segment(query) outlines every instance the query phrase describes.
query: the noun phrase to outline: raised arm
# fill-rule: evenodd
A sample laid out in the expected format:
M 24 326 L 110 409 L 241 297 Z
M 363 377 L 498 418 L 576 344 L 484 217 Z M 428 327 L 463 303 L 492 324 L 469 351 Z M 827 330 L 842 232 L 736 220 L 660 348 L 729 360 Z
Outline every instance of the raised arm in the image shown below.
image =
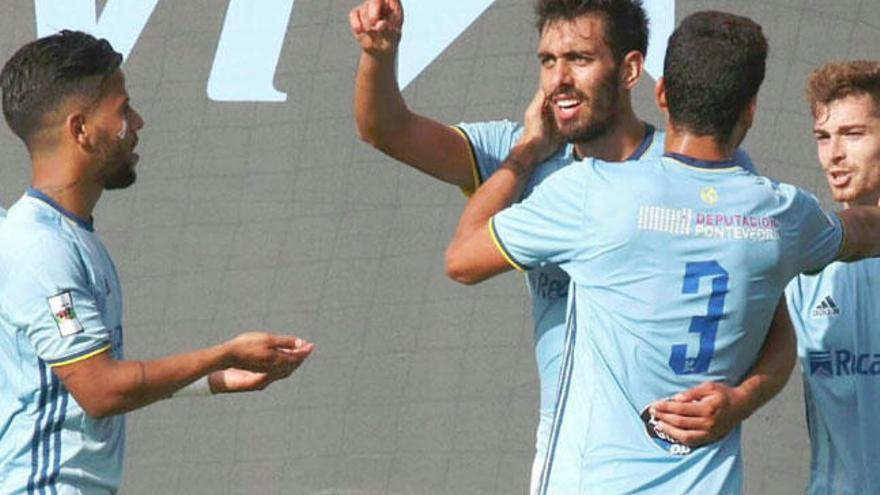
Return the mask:
M 724 436 L 780 392 L 788 381 L 796 360 L 796 341 L 784 298 L 778 305 L 758 361 L 744 380 L 736 388 L 717 382 L 707 382 L 678 394 L 669 400 L 659 401 L 652 406 L 652 413 L 661 423 L 660 428 L 667 434 L 682 443 L 693 447 L 716 441 Z
M 306 359 L 313 349 L 313 345 L 295 337 L 253 332 L 243 334 L 221 345 L 148 361 L 116 360 L 106 351 L 83 360 L 52 369 L 87 414 L 94 417 L 102 417 L 124 413 L 168 397 L 200 378 L 209 375 L 209 385 L 212 393 L 228 393 L 262 389 L 270 383 L 288 376 Z
M 404 13 L 399 0 L 367 0 L 350 11 L 349 18 L 352 32 L 362 50 L 355 83 L 354 100 L 354 113 L 358 133 L 361 139 L 393 158 L 446 182 L 468 190 L 476 188 L 470 146 L 464 135 L 454 128 L 411 112 L 402 97 L 395 73 L 395 63 L 402 30 Z
M 542 91 L 538 89 L 524 115 L 525 129 L 519 140 L 501 166 L 476 192 L 466 204 L 455 233 L 446 252 L 446 270 L 449 277 L 464 284 L 474 284 L 513 268 L 522 268 L 506 255 L 490 229 L 489 220 L 497 213 L 509 206 L 521 196 L 523 190 L 535 167 L 550 156 L 558 147 L 561 139 L 556 132 L 548 132 L 552 127 L 549 121 L 546 98 Z

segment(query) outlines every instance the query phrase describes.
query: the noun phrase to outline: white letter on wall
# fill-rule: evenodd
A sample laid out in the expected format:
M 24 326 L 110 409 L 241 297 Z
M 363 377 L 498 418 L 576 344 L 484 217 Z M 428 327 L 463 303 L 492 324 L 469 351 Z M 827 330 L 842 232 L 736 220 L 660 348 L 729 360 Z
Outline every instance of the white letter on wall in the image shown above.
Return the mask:
M 287 94 L 274 89 L 274 77 L 295 0 L 230 0 L 221 36 L 208 82 L 207 92 L 210 99 L 217 101 L 286 101 Z
M 114 49 L 122 54 L 124 59 L 128 57 L 157 4 L 159 0 L 108 0 L 100 18 L 97 17 L 95 0 L 35 0 L 35 8 L 38 37 L 46 36 L 64 29 L 79 30 L 87 32 L 99 38 L 105 38 L 113 45 Z

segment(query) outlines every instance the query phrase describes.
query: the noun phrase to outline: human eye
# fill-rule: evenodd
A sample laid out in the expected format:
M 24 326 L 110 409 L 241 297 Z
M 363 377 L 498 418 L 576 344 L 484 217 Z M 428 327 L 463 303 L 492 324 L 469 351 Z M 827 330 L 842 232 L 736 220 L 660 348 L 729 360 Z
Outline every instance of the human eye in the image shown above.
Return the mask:
M 593 61 L 593 57 L 589 55 L 581 53 L 575 53 L 568 56 L 571 62 L 576 65 L 583 66 L 588 64 Z

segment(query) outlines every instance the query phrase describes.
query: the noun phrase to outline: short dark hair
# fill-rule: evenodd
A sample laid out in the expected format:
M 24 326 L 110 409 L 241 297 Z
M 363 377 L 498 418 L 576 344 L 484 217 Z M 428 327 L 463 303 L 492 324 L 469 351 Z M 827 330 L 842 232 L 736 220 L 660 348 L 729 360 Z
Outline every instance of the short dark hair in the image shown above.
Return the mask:
M 542 32 L 548 23 L 561 20 L 572 21 L 579 17 L 586 15 L 600 15 L 605 21 L 606 28 L 605 39 L 617 61 L 621 61 L 626 54 L 632 51 L 637 51 L 646 56 L 648 45 L 648 18 L 642 6 L 642 0 L 538 0 L 536 7 L 537 25 L 538 31 Z
M 108 41 L 80 31 L 63 30 L 55 34 L 38 39 L 23 46 L 7 61 L 0 73 L 0 86 L 2 90 L 2 109 L 6 121 L 14 133 L 29 145 L 31 137 L 41 128 L 45 114 L 53 110 L 68 97 L 76 95 L 90 96 L 98 99 L 102 82 L 122 64 L 122 55 L 114 50 Z M 97 85 L 89 79 L 101 75 L 101 79 Z
M 846 62 L 829 63 L 814 71 L 808 80 L 806 94 L 812 113 L 816 118 L 819 105 L 827 105 L 836 100 L 851 96 L 864 94 L 870 96 L 873 101 L 875 114 L 880 114 L 880 60 L 854 60 Z
M 729 140 L 739 119 L 757 93 L 764 78 L 768 45 L 760 25 L 748 18 L 718 11 L 703 11 L 688 16 L 673 33 L 669 41 L 664 64 L 664 76 L 669 114 L 672 125 L 702 136 L 713 135 L 722 143 Z

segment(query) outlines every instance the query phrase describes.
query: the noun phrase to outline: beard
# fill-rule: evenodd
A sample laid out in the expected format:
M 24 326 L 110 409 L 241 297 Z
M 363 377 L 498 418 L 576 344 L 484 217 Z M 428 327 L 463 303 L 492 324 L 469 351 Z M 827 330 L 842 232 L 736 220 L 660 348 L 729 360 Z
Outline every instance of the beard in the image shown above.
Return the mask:
M 111 142 L 103 145 L 99 151 L 103 165 L 100 175 L 105 190 L 123 189 L 132 185 L 136 180 L 135 166 L 139 159 L 139 155 L 132 151 L 133 146 L 121 140 L 110 138 Z
M 104 186 L 105 190 L 123 189 L 128 187 L 135 183 L 137 176 L 134 167 L 137 161 L 137 155 L 133 155 L 130 160 L 123 162 L 110 173 L 104 176 Z
M 616 83 L 618 79 L 618 71 L 613 71 L 601 84 L 597 89 L 594 97 L 590 97 L 581 91 L 574 88 L 556 91 L 573 94 L 583 101 L 587 110 L 579 121 L 560 124 L 557 120 L 556 124 L 560 134 L 566 141 L 574 143 L 582 143 L 591 141 L 606 135 L 614 126 L 616 119 L 616 110 L 620 96 Z

